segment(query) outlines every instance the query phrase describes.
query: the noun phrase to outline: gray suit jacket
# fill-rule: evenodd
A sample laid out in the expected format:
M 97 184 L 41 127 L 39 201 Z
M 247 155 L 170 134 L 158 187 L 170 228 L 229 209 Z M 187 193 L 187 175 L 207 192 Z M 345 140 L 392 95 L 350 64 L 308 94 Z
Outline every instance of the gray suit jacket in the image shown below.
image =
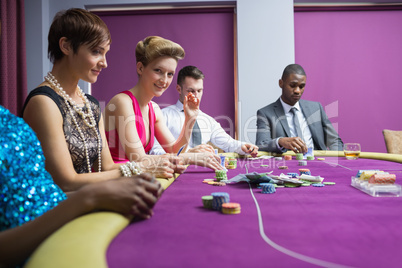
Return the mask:
M 256 145 L 259 146 L 261 151 L 278 152 L 285 152 L 286 150 L 280 151 L 276 145 L 275 139 L 281 137 L 290 137 L 290 130 L 287 121 L 280 99 L 277 100 L 277 101 L 258 110 L 257 113 L 257 132 Z M 304 100 L 300 100 L 299 103 L 308 125 L 311 132 L 315 150 L 334 150 L 343 151 L 343 143 L 338 134 L 329 120 L 321 104 L 317 102 Z

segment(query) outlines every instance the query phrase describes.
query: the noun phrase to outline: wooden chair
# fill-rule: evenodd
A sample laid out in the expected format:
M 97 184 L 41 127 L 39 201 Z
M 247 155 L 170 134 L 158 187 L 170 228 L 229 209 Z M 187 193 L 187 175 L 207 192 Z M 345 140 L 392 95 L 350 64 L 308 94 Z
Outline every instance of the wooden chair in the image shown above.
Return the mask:
M 384 129 L 383 132 L 383 134 L 387 150 L 388 153 L 397 154 L 402 154 L 402 131 L 396 131 Z

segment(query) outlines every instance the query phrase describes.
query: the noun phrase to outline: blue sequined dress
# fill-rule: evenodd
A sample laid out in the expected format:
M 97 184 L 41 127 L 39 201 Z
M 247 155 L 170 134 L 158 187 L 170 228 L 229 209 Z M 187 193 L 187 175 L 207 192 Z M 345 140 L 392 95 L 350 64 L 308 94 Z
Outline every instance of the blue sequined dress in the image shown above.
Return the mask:
M 11 113 L 4 107 L 0 106 L 0 231 L 21 225 L 41 215 L 56 206 L 62 201 L 66 199 L 66 195 L 63 192 L 54 182 L 51 176 L 45 169 L 45 160 L 40 143 L 32 129 L 26 124 L 22 118 L 17 117 Z

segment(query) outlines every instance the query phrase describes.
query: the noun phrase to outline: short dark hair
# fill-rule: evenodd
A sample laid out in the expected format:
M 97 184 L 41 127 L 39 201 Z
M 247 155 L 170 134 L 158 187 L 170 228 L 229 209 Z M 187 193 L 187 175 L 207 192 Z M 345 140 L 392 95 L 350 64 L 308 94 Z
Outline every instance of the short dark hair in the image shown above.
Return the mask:
M 185 66 L 179 71 L 177 79 L 177 84 L 181 86 L 184 81 L 186 77 L 191 77 L 197 80 L 200 79 L 204 79 L 205 77 L 202 71 L 196 67 L 194 66 Z
M 292 74 L 296 74 L 306 76 L 306 74 L 302 66 L 298 64 L 288 64 L 290 65 L 286 66 L 283 72 L 281 80 L 285 80 Z
M 65 36 L 71 45 L 74 53 L 78 53 L 78 48 L 82 45 L 89 45 L 91 49 L 107 41 L 111 42 L 111 35 L 105 23 L 96 15 L 86 10 L 77 8 L 73 8 L 67 10 L 59 11 L 54 18 L 48 34 L 48 56 L 51 62 L 54 63 L 62 58 L 64 55 L 59 46 L 59 39 Z

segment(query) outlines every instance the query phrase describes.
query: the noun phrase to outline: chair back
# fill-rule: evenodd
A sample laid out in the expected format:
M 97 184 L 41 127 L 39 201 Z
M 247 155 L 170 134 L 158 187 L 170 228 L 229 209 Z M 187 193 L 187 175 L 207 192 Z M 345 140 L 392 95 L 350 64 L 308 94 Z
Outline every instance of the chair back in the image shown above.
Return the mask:
M 397 154 L 402 154 L 402 131 L 396 131 L 384 129 L 383 132 L 383 134 L 387 150 L 388 153 Z

